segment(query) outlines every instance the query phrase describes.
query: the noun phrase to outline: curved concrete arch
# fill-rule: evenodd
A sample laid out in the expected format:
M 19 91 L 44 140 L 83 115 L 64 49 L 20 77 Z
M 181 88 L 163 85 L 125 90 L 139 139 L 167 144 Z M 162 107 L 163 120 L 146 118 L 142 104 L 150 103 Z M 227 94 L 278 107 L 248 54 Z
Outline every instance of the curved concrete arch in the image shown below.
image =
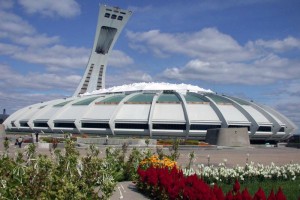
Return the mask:
M 54 120 L 58 115 L 62 113 L 66 110 L 74 103 L 80 100 L 80 98 L 76 98 L 72 97 L 71 98 L 67 98 L 65 99 L 66 103 L 67 101 L 71 101 L 69 102 L 61 108 L 49 119 L 47 123 L 51 131 L 55 130 L 54 129 Z M 61 103 L 63 103 L 62 101 Z
M 252 136 L 253 135 L 254 135 L 257 130 L 258 130 L 259 126 L 255 119 L 237 102 L 229 97 L 230 96 L 221 96 L 227 99 L 232 102 L 233 106 L 239 110 L 247 119 L 247 121 L 248 119 L 250 123 L 251 121 L 250 131 Z
M 18 125 L 14 123 L 17 123 L 16 121 L 20 116 L 21 115 L 27 111 L 30 106 L 28 106 L 26 107 L 21 109 L 16 112 L 12 115 L 9 116 L 4 122 L 5 123 L 3 123 L 6 129 L 18 130 L 19 124 Z M 12 125 L 13 122 L 15 126 L 14 128 Z
M 263 114 L 273 125 L 272 130 L 272 134 L 274 135 L 280 130 L 281 126 L 266 110 L 257 104 L 253 103 L 254 102 L 249 102 L 252 106 Z
M 19 116 L 16 120 L 16 125 L 17 125 L 19 130 L 29 130 L 31 131 L 33 127 L 28 123 L 32 117 L 40 111 L 40 107 L 46 104 L 44 103 L 39 103 L 32 105 L 26 108 L 28 109 L 20 115 Z M 28 127 L 24 128 L 26 127 L 21 127 L 21 126 L 20 122 L 23 121 L 27 123 Z
M 184 97 L 181 93 L 175 92 L 174 92 L 181 101 L 182 102 L 182 106 L 185 118 L 186 124 L 186 138 L 188 138 L 190 127 L 190 123 L 191 125 L 190 121 L 187 108 L 187 103 Z
M 44 106 L 40 111 L 35 114 L 29 119 L 28 124 L 32 129 L 32 130 L 37 131 L 44 130 L 48 130 L 49 128 L 50 127 L 43 129 L 42 129 L 34 127 L 34 122 L 38 117 L 42 115 L 46 112 L 50 110 L 52 106 L 60 102 L 63 99 L 55 99 L 57 100 L 53 100 L 45 103 L 48 103 L 44 105 L 41 106 Z
M 267 106 L 263 105 L 262 106 L 262 107 L 275 116 L 280 120 L 285 123 L 285 129 L 286 127 L 285 133 L 286 131 L 286 137 L 288 137 L 294 133 L 295 133 L 298 128 L 293 122 L 286 117 L 280 114 L 280 113 L 273 109 Z
M 213 109 L 221 121 L 221 127 L 223 128 L 227 128 L 229 125 L 227 121 L 224 116 L 220 110 L 218 106 L 212 99 L 207 96 L 203 95 L 210 101 L 211 105 L 212 109 Z
M 87 105 L 87 108 L 84 113 L 81 113 L 83 114 L 79 116 L 75 119 L 74 123 L 77 129 L 80 130 L 81 128 L 81 124 L 82 116 L 86 115 L 84 114 L 88 112 L 89 112 L 92 107 L 93 107 L 95 102 L 100 100 L 98 99 L 102 97 L 103 96 L 99 95 L 98 98 L 94 99 L 92 102 L 91 101 L 89 105 Z
M 152 127 L 153 129 L 152 124 L 153 114 L 155 107 L 157 101 L 162 92 L 158 92 L 160 93 L 156 93 L 153 98 L 152 100 L 149 116 L 148 123 L 150 138 L 152 138 Z
M 112 135 L 115 135 L 114 131 L 115 127 L 115 118 L 121 107 L 123 106 L 124 102 L 125 102 L 131 98 L 132 97 L 136 95 L 140 94 L 142 93 L 133 93 L 131 94 L 130 94 L 124 97 L 119 103 L 112 114 L 110 120 L 109 119 L 109 124 L 111 131 Z

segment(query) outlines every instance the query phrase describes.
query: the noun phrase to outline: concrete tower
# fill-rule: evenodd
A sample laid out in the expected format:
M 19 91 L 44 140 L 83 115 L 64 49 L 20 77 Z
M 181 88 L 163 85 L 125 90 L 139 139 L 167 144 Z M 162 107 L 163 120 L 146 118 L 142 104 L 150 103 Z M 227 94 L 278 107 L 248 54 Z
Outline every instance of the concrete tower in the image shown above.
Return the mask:
M 105 88 L 105 75 L 107 63 L 108 58 L 114 45 L 120 34 L 123 28 L 131 16 L 132 12 L 127 10 L 123 10 L 117 7 L 100 6 L 97 27 L 92 51 L 84 74 L 73 96 L 77 96 L 86 92 L 91 92 L 100 89 Z

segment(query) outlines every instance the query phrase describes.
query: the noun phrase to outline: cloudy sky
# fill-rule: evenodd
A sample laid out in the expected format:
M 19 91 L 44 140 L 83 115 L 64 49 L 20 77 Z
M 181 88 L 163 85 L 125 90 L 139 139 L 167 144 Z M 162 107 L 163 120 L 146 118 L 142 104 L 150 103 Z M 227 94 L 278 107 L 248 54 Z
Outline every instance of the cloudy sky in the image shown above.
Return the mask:
M 195 0 L 183 1 L 165 0 L 143 1 L 137 0 L 127 1 L 121 0 L 117 1 L 41 0 L 0 0 L 0 110 L 6 108 L 7 112 L 11 113 L 24 106 L 39 102 L 72 95 L 80 80 L 86 66 L 93 43 L 99 8 L 99 4 L 116 6 L 133 11 L 133 15 L 117 41 L 108 64 L 106 85 L 112 86 L 137 82 L 157 82 L 186 83 L 196 85 L 216 92 L 239 97 L 271 106 L 287 116 L 300 127 L 300 0 Z

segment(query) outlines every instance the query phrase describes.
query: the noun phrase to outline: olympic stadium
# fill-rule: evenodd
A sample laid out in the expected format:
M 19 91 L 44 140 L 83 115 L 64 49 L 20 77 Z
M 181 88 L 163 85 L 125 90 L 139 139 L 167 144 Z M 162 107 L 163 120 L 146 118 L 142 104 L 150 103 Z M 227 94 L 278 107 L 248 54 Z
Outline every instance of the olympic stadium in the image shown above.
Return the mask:
M 91 55 L 82 78 L 73 96 L 68 98 L 43 102 L 28 106 L 15 112 L 6 119 L 4 123 L 6 130 L 11 131 L 34 132 L 40 131 L 52 133 L 83 133 L 99 135 L 120 136 L 136 136 L 156 138 L 175 137 L 199 139 L 205 139 L 207 130 L 219 128 L 247 128 L 250 140 L 269 140 L 278 141 L 289 138 L 297 129 L 294 123 L 280 113 L 270 107 L 235 97 L 217 94 L 212 91 L 201 88 L 197 86 L 182 84 L 156 83 L 137 83 L 109 88 L 105 88 L 105 75 L 107 64 L 107 60 L 117 39 L 123 28 L 132 15 L 131 11 L 121 9 L 116 7 L 100 6 L 99 14 L 94 43 Z

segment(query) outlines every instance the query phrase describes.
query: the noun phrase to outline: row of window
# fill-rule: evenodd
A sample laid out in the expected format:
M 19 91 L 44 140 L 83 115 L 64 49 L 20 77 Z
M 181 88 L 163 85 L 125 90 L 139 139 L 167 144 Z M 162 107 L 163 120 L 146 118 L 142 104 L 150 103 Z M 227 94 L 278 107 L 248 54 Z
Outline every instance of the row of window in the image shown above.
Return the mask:
M 109 13 L 105 13 L 104 17 L 108 18 L 115 19 L 122 21 L 123 20 L 123 16 L 117 16 L 116 14 L 112 14 L 112 15 Z
M 186 124 L 153 124 L 153 129 L 176 130 L 186 130 Z M 116 123 L 114 128 L 121 129 L 149 129 L 149 125 L 147 124 L 142 124 L 122 123 Z M 104 128 L 109 129 L 110 127 L 108 123 L 82 123 L 82 128 Z M 213 128 L 220 128 L 220 126 L 216 125 L 198 125 L 194 124 L 192 125 L 191 126 L 191 130 L 205 130 Z M 54 123 L 54 127 L 59 128 L 76 128 L 75 124 L 73 123 Z M 35 123 L 35 127 L 48 127 L 47 123 Z
M 210 125 L 196 124 L 191 124 L 190 129 L 191 130 L 205 130 L 212 129 L 221 128 L 221 125 Z
M 54 127 L 59 128 L 76 128 L 75 124 L 73 123 L 69 123 L 65 122 L 67 123 L 54 123 Z
M 116 123 L 115 126 L 115 128 L 126 129 L 147 129 L 149 128 L 148 124 L 138 124 L 122 123 Z
M 178 130 L 186 130 L 186 124 L 153 124 L 153 129 Z M 116 123 L 114 128 L 125 129 L 149 129 L 149 125 L 147 124 L 142 124 L 120 123 Z M 191 124 L 190 129 L 191 130 L 206 130 L 210 129 L 221 128 L 221 125 L 215 125 L 195 124 Z M 82 123 L 82 128 L 102 128 L 109 129 L 110 127 L 108 123 Z M 76 128 L 75 124 L 73 123 L 68 123 L 64 122 L 66 123 L 54 123 L 54 127 L 59 128 Z M 260 132 L 271 132 L 272 130 L 271 126 L 260 126 L 257 131 Z M 45 122 L 34 122 L 34 127 L 44 128 L 48 128 L 48 124 Z M 249 132 L 250 130 L 250 126 L 233 125 L 229 125 L 228 128 L 247 128 Z M 20 126 L 23 127 L 29 127 L 28 123 L 26 122 L 20 122 Z M 281 127 L 279 131 L 280 132 L 284 132 L 286 128 L 282 127 Z M 13 127 L 15 127 L 14 123 L 11 123 Z
M 47 128 L 48 128 L 48 124 L 45 122 L 35 122 L 34 125 L 34 127 Z
M 28 123 L 26 122 L 20 122 L 20 126 L 23 127 L 29 127 Z
M 153 124 L 153 129 L 159 129 L 174 130 L 186 130 L 186 124 Z
M 271 132 L 271 126 L 260 126 L 257 131 L 262 132 Z
M 247 128 L 248 131 L 250 131 L 250 126 L 236 125 L 229 125 L 228 128 Z
M 110 128 L 108 123 L 82 123 L 82 128 L 104 128 L 109 129 Z

